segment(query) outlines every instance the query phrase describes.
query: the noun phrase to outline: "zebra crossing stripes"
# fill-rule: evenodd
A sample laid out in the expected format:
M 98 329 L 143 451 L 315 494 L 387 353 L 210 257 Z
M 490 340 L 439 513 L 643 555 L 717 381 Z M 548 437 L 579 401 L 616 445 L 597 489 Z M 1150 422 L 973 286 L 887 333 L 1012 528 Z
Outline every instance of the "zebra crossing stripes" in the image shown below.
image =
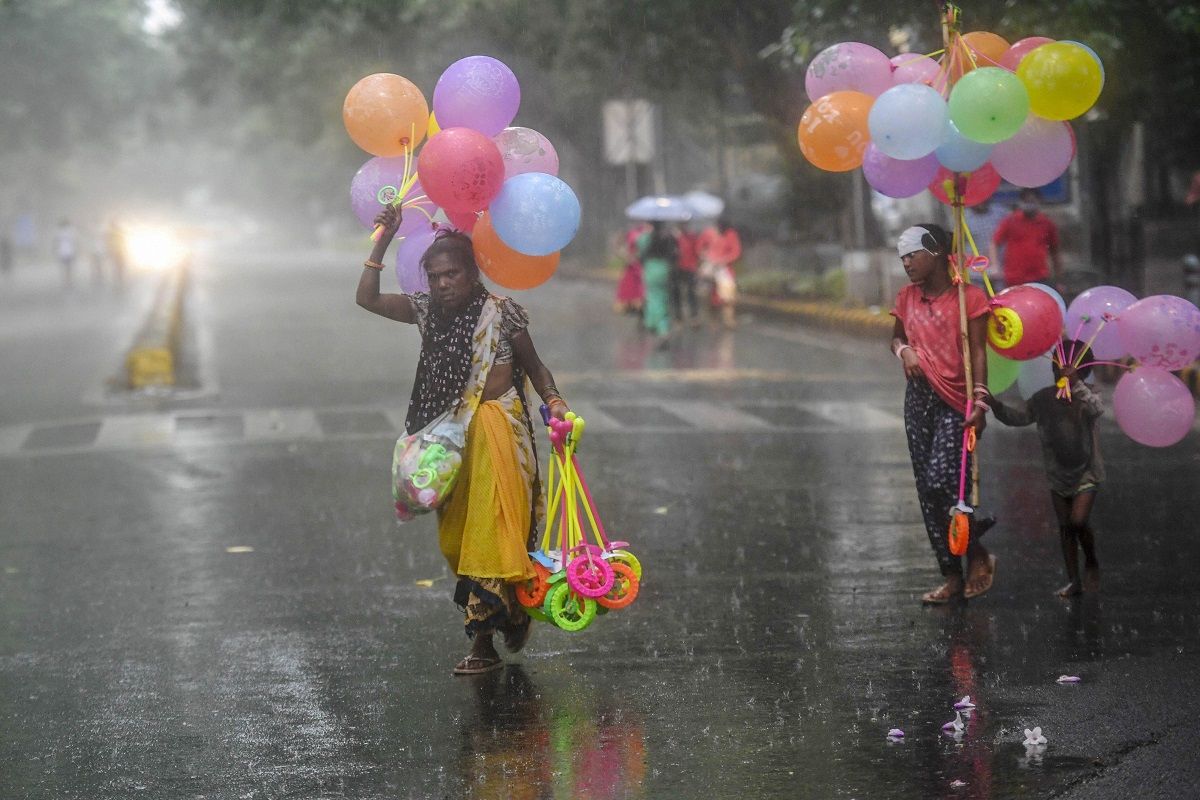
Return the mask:
M 121 450 L 129 450 L 280 441 L 306 441 L 367 440 L 397 436 L 403 429 L 405 411 L 398 408 L 362 407 L 255 409 L 116 415 L 100 418 L 0 427 L 0 457 Z M 586 420 L 590 431 L 610 434 L 769 433 L 814 433 L 857 430 L 902 430 L 902 420 L 894 414 L 860 402 L 742 402 L 726 404 L 694 400 L 613 400 L 582 402 L 573 407 Z

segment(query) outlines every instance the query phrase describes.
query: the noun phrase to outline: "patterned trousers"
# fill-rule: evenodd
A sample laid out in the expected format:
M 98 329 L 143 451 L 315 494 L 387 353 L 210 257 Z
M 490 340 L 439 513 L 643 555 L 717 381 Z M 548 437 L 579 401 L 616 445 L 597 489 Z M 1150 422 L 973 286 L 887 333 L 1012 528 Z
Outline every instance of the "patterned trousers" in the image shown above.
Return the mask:
M 961 560 L 950 553 L 948 543 L 950 511 L 957 502 L 963 439 L 963 415 L 946 404 L 925 379 L 908 380 L 905 397 L 904 418 L 908 443 L 918 496 L 928 536 L 943 576 L 962 575 Z M 976 537 L 971 536 L 970 545 L 977 547 Z

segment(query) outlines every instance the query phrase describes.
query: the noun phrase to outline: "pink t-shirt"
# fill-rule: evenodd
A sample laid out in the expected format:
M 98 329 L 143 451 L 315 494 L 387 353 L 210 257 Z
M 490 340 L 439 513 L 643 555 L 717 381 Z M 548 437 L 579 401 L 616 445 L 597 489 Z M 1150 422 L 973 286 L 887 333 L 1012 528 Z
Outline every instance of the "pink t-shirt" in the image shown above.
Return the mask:
M 952 287 L 936 298 L 924 300 L 919 286 L 912 284 L 901 289 L 891 313 L 903 323 L 908 342 L 918 356 L 926 379 L 937 393 L 947 404 L 965 414 L 966 407 L 965 372 L 959 333 L 960 327 L 957 289 Z M 986 294 L 977 286 L 966 286 L 967 315 L 969 319 L 976 319 L 991 313 Z

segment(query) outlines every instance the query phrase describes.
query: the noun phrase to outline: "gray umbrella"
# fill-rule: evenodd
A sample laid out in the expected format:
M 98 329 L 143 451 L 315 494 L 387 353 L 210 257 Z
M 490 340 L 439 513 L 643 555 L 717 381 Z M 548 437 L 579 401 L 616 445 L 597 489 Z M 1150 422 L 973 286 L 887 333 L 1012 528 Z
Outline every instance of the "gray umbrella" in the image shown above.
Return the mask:
M 680 198 L 672 196 L 645 196 L 628 206 L 625 213 L 628 218 L 636 220 L 649 221 L 685 222 L 691 219 L 693 215 L 691 208 Z

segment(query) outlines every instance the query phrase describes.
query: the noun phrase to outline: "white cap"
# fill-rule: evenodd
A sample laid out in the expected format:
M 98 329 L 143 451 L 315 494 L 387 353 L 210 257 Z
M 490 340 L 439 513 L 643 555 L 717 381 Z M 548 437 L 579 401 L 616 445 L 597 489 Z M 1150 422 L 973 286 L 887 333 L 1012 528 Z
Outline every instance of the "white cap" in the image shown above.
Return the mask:
M 926 228 L 918 226 L 913 226 L 903 231 L 898 238 L 897 243 L 897 249 L 898 253 L 901 258 L 919 250 L 925 250 L 931 253 L 923 243 L 923 237 L 931 234 Z

